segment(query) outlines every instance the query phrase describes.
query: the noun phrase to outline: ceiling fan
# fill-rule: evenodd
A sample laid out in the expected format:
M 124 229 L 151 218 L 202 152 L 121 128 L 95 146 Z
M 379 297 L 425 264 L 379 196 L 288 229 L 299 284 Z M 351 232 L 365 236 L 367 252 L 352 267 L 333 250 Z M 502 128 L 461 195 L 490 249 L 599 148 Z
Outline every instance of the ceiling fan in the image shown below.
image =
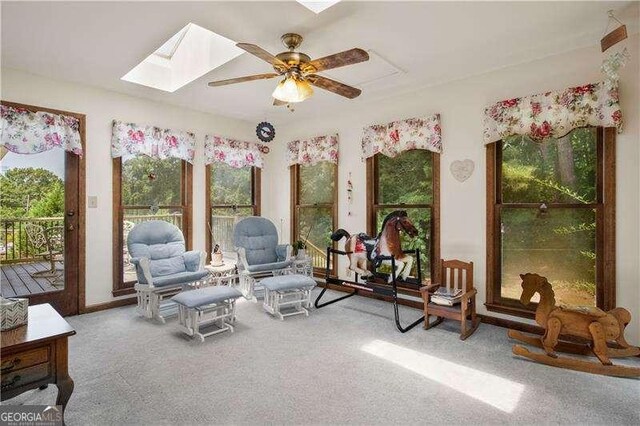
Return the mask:
M 369 54 L 362 49 L 356 48 L 313 60 L 305 53 L 294 51 L 301 45 L 303 37 L 294 33 L 288 33 L 281 36 L 281 40 L 289 50 L 278 54 L 274 56 L 257 45 L 245 43 L 237 43 L 236 46 L 271 64 L 275 72 L 210 82 L 209 86 L 213 87 L 249 81 L 267 79 L 284 76 L 283 80 L 278 84 L 272 95 L 274 99 L 274 105 L 285 105 L 289 103 L 301 102 L 310 97 L 313 93 L 312 85 L 351 99 L 355 98 L 361 94 L 361 90 L 317 74 L 322 71 L 359 63 L 369 60 Z

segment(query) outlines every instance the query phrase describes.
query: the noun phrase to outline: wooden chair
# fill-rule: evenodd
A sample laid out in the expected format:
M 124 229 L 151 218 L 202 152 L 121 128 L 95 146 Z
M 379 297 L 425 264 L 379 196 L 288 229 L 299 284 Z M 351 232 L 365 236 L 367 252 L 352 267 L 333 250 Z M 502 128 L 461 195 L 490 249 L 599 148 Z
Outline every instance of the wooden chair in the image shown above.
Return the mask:
M 476 315 L 476 302 L 475 298 L 477 291 L 473 286 L 473 262 L 468 263 L 457 260 L 441 260 L 441 277 L 442 283 L 435 283 L 425 286 L 420 289 L 424 303 L 424 328 L 428 329 L 441 323 L 444 318 L 460 321 L 461 325 L 461 330 L 460 339 L 464 340 L 472 334 L 477 328 L 480 322 Z M 436 304 L 431 301 L 431 297 L 439 286 L 445 286 L 450 291 L 461 289 L 462 293 L 461 303 L 451 306 L 445 306 Z M 437 317 L 436 321 L 430 322 L 430 316 Z M 467 328 L 467 320 L 471 321 L 470 328 Z

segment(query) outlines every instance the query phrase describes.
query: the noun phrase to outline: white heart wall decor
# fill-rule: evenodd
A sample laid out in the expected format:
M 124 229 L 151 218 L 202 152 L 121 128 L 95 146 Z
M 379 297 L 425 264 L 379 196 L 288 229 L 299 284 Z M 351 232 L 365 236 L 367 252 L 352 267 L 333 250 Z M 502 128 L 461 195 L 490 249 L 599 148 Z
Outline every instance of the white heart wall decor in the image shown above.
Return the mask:
M 460 182 L 464 182 L 471 176 L 473 172 L 475 167 L 475 163 L 469 159 L 463 160 L 457 160 L 453 161 L 450 165 L 450 170 L 454 178 Z

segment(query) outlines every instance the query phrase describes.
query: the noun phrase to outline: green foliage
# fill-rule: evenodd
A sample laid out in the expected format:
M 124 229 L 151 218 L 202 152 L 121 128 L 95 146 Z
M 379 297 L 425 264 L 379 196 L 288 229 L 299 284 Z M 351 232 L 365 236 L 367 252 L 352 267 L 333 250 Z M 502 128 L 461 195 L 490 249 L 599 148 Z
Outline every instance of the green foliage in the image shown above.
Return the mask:
M 432 153 L 424 150 L 411 150 L 403 153 L 393 158 L 378 154 L 377 158 L 378 170 L 378 204 L 428 204 L 432 202 Z
M 145 156 L 139 156 L 123 161 L 122 169 L 122 201 L 125 206 L 137 205 L 141 206 L 164 205 L 180 205 L 181 187 L 181 173 L 182 167 L 181 160 L 173 158 L 167 159 L 155 159 Z
M 213 205 L 252 205 L 252 199 L 251 184 L 252 176 L 252 170 L 248 167 L 238 169 L 223 163 L 213 163 L 211 166 L 211 201 Z
M 65 207 L 64 185 L 60 182 L 54 182 L 52 189 L 45 193 L 44 197 L 33 203 L 28 213 L 28 217 L 58 217 L 64 215 Z
M 29 211 L 45 199 L 49 198 L 50 207 L 49 211 L 60 212 L 64 211 L 64 199 L 61 206 L 55 206 L 53 202 L 56 197 L 60 198 L 61 192 L 63 200 L 64 187 L 64 182 L 57 176 L 53 173 L 45 169 L 39 168 L 13 168 L 0 175 L 0 215 L 4 218 L 10 217 L 15 218 L 24 217 L 28 215 L 34 217 Z M 53 196 L 49 193 L 58 191 L 58 195 Z M 44 207 L 38 207 L 40 210 Z
M 512 136 L 504 140 L 502 154 L 503 163 L 502 194 L 504 203 L 548 202 L 547 203 L 575 202 L 588 203 L 595 201 L 596 187 L 596 171 L 597 167 L 596 154 L 597 141 L 595 128 L 580 128 L 559 139 L 548 139 L 542 142 L 536 142 L 526 137 Z
M 300 204 L 329 204 L 333 202 L 333 193 L 336 183 L 334 180 L 335 165 L 328 162 L 320 162 L 318 164 L 300 167 Z

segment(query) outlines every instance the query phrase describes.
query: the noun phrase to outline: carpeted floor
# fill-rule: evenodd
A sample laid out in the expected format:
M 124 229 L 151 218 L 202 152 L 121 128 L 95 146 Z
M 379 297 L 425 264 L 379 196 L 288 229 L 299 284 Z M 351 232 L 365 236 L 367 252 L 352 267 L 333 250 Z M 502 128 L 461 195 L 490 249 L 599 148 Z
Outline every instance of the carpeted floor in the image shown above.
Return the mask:
M 513 357 L 505 329 L 484 325 L 464 343 L 459 340 L 455 323 L 449 322 L 427 332 L 419 327 L 403 335 L 394 328 L 392 305 L 382 302 L 357 297 L 311 312 L 310 317 L 295 316 L 280 322 L 264 313 L 261 305 L 243 300 L 238 305 L 237 331 L 208 338 L 204 344 L 186 340 L 175 328 L 175 319 L 162 326 L 137 318 L 133 306 L 68 318 L 78 334 L 70 339 L 70 372 L 76 387 L 66 411 L 68 425 L 163 424 L 325 424 L 329 423 L 384 424 L 494 424 L 499 423 L 640 424 L 640 380 L 612 378 L 556 369 Z M 55 386 L 46 390 L 30 392 L 4 403 L 27 404 L 52 403 L 55 399 Z M 419 315 L 417 310 L 401 309 L 405 323 Z M 626 361 L 640 365 L 640 358 Z

